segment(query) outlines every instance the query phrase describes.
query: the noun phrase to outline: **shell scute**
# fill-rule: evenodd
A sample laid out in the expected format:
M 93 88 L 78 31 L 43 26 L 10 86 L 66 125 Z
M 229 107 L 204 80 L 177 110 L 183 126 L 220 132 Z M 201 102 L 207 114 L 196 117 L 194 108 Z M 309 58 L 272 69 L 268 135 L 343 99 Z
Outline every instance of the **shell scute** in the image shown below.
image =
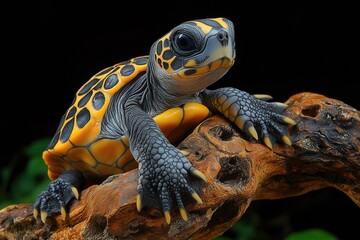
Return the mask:
M 99 139 L 103 117 L 107 111 L 111 99 L 119 90 L 138 76 L 147 70 L 147 56 L 141 56 L 114 65 L 98 72 L 83 85 L 77 92 L 71 105 L 61 119 L 59 126 L 53 138 L 44 152 L 43 157 L 49 169 L 48 174 L 51 180 L 57 178 L 63 171 L 73 169 L 80 170 L 86 175 L 94 173 L 104 176 L 111 175 L 115 173 L 123 172 L 124 168 L 128 169 L 136 167 L 136 163 L 132 158 L 128 145 L 125 140 Z

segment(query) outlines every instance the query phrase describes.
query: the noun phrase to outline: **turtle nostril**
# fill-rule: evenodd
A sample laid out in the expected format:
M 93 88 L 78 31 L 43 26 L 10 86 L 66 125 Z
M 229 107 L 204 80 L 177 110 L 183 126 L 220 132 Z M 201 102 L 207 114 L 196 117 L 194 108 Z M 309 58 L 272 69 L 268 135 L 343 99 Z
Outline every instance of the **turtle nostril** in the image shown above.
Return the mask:
M 223 44 L 221 45 L 226 45 L 228 42 L 228 37 L 229 39 L 228 34 L 226 31 L 222 30 L 220 31 L 219 31 L 217 35 L 217 39 Z

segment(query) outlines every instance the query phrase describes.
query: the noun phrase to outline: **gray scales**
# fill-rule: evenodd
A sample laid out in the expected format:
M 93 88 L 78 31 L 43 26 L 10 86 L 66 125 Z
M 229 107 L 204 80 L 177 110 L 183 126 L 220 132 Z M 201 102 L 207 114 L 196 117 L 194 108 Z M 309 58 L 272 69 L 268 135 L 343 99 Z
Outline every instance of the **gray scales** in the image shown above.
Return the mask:
M 138 167 L 139 172 L 137 208 L 140 212 L 144 206 L 156 208 L 163 212 L 167 223 L 171 221 L 170 213 L 172 208 L 178 207 L 183 219 L 187 220 L 186 206 L 193 202 L 201 203 L 201 190 L 206 180 L 205 175 L 191 165 L 185 153 L 176 148 L 164 133 L 167 128 L 179 131 L 192 121 L 185 118 L 191 116 L 199 123 L 212 113 L 221 113 L 232 122 L 249 137 L 261 141 L 271 149 L 275 141 L 280 140 L 287 145 L 291 145 L 288 135 L 288 126 L 296 123 L 281 113 L 288 106 L 278 102 L 269 102 L 271 95 L 253 95 L 235 88 L 228 87 L 212 90 L 205 89 L 223 77 L 234 64 L 236 54 L 233 22 L 225 18 L 209 18 L 183 22 L 169 31 L 152 45 L 148 56 L 141 56 L 120 63 L 101 71 L 92 78 L 78 91 L 73 104 L 64 115 L 53 139 L 44 153 L 43 157 L 49 168 L 48 174 L 52 181 L 47 190 L 41 193 L 33 205 L 33 214 L 36 219 L 39 215 L 44 224 L 47 218 L 60 213 L 65 221 L 71 200 L 79 198 L 79 192 L 97 179 L 101 181 L 108 176 Z M 177 126 L 171 128 L 172 122 L 180 122 Z M 180 114 L 174 114 L 175 110 L 180 109 Z

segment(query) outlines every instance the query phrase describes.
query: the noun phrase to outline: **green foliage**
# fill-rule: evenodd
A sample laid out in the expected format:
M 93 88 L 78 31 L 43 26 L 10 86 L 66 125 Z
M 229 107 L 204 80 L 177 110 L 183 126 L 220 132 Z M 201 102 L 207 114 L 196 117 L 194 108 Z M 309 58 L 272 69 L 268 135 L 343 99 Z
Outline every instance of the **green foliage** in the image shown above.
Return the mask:
M 309 229 L 301 231 L 294 232 L 289 235 L 284 239 L 287 240 L 320 240 L 318 239 L 325 240 L 338 240 L 338 238 L 334 235 L 324 230 L 315 228 L 311 228 L 313 229 Z
M 226 235 L 220 236 L 214 239 L 215 240 L 250 240 L 255 239 L 259 240 L 268 239 L 265 234 L 265 233 L 259 230 L 259 226 L 261 222 L 261 220 L 259 216 L 254 212 L 248 213 L 250 214 L 244 214 L 240 221 L 234 224 L 232 228 L 228 231 Z
M 50 141 L 50 138 L 44 138 L 33 142 L 23 150 L 26 162 L 16 162 L 15 164 L 11 164 L 0 170 L 0 176 L 1 181 L 0 190 L 0 209 L 12 204 L 25 203 L 30 203 L 34 202 L 39 193 L 45 189 L 46 189 L 50 181 L 47 175 L 47 167 L 42 158 L 42 153 Z M 24 164 L 19 173 L 19 169 L 14 167 L 18 164 Z

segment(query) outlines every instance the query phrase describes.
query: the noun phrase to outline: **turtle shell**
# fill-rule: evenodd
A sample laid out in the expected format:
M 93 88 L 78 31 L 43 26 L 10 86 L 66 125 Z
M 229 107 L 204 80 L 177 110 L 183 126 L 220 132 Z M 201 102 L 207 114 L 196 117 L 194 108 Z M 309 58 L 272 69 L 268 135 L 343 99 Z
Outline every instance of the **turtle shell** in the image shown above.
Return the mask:
M 142 56 L 123 62 L 119 63 L 100 71 L 84 84 L 77 92 L 71 105 L 62 117 L 59 125 L 53 138 L 47 148 L 43 153 L 43 158 L 48 166 L 48 175 L 51 180 L 56 179 L 60 174 L 66 170 L 76 169 L 81 171 L 86 177 L 91 178 L 95 176 L 107 176 L 127 171 L 137 167 L 137 164 L 132 157 L 129 148 L 128 140 L 125 136 L 120 139 L 113 139 L 99 138 L 103 118 L 108 108 L 110 101 L 114 94 L 127 84 L 145 72 L 147 68 L 147 62 L 148 56 Z
M 111 175 L 130 171 L 138 166 L 130 151 L 128 138 L 125 135 L 115 139 L 105 137 L 100 135 L 104 117 L 107 111 L 112 111 L 108 107 L 112 98 L 120 89 L 133 80 L 141 76 L 146 72 L 148 56 L 141 56 L 127 61 L 116 64 L 97 73 L 78 90 L 71 105 L 62 117 L 59 125 L 54 136 L 49 145 L 43 153 L 43 158 L 48 167 L 48 175 L 51 180 L 58 178 L 65 170 L 80 170 L 90 183 L 98 182 Z M 202 121 L 211 115 L 209 109 L 200 103 L 190 102 L 182 106 L 171 108 L 153 118 L 163 133 L 169 140 L 173 144 L 182 139 Z

